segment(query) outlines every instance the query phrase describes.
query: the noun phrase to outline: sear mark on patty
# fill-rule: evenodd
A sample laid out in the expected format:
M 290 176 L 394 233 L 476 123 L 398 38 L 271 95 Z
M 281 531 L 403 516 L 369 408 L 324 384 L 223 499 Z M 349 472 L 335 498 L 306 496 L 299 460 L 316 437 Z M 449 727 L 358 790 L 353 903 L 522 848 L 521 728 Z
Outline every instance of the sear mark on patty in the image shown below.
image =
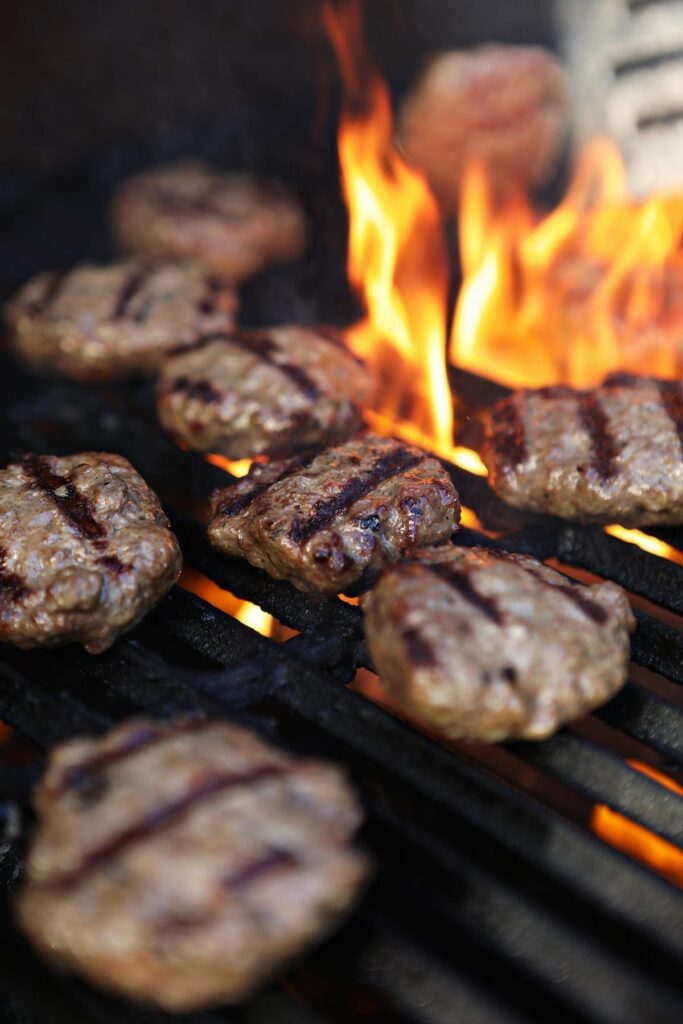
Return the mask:
M 515 466 L 524 462 L 527 456 L 527 448 L 523 423 L 519 410 L 512 399 L 504 404 L 500 417 L 496 419 L 496 427 L 492 440 L 493 445 L 498 457 L 504 465 Z
M 193 347 L 201 346 L 216 340 L 225 340 L 246 352 L 251 354 L 279 371 L 286 376 L 312 401 L 320 397 L 320 390 L 317 384 L 303 368 L 277 358 L 278 354 L 282 354 L 281 350 L 273 339 L 267 334 L 252 333 L 246 334 L 239 331 L 228 331 L 202 336 Z
M 233 891 L 243 888 L 267 874 L 276 870 L 284 868 L 294 869 L 300 867 L 300 863 L 291 852 L 285 850 L 271 849 L 258 858 L 256 858 L 231 874 L 225 876 L 221 881 L 221 888 Z
M 230 496 L 221 501 L 217 508 L 218 515 L 233 517 L 239 514 L 252 504 L 259 496 L 298 472 L 306 470 L 326 448 L 326 444 L 321 444 L 310 449 L 287 463 L 275 478 L 262 481 L 248 491 Z
M 30 592 L 30 588 L 26 586 L 25 582 L 19 574 L 7 569 L 6 565 L 7 553 L 6 549 L 0 545 L 0 602 L 7 600 L 17 603 L 27 596 Z
M 408 650 L 409 658 L 414 666 L 436 666 L 437 662 L 436 654 L 431 644 L 422 635 L 418 629 L 412 628 L 408 628 L 403 631 L 402 636 Z
M 228 789 L 253 785 L 264 779 L 280 777 L 288 771 L 281 763 L 262 766 L 247 772 L 225 775 L 207 775 L 202 782 L 189 792 L 161 807 L 155 812 L 132 824 L 95 849 L 86 854 L 79 865 L 54 877 L 49 883 L 49 888 L 64 890 L 69 889 L 80 883 L 84 877 L 133 844 L 169 826 L 198 806 Z
M 33 316 L 38 316 L 44 314 L 55 301 L 65 282 L 70 273 L 65 270 L 55 270 L 48 277 L 45 290 L 41 298 L 33 302 L 29 306 L 29 310 Z
M 94 518 L 88 499 L 80 493 L 69 479 L 53 472 L 46 458 L 31 454 L 22 458 L 22 465 L 28 480 L 43 491 L 49 499 L 55 503 L 65 517 L 81 536 L 91 538 L 101 537 L 105 535 L 104 527 Z M 63 494 L 57 493 L 63 490 Z
M 307 520 L 298 518 L 293 523 L 289 533 L 290 538 L 297 543 L 303 543 L 323 529 L 337 516 L 347 511 L 356 501 L 365 496 L 383 482 L 401 473 L 406 472 L 421 462 L 425 456 L 402 448 L 398 449 L 378 458 L 370 468 L 347 481 L 340 491 L 328 499 L 318 502 L 313 516 Z
M 184 393 L 188 399 L 194 399 L 206 403 L 217 403 L 221 401 L 222 397 L 221 393 L 215 388 L 209 380 L 204 379 L 196 380 L 192 380 L 186 376 L 181 376 L 173 382 L 171 390 L 176 393 Z
M 128 313 L 133 298 L 140 292 L 151 273 L 150 268 L 146 267 L 132 271 L 123 283 L 114 304 L 111 315 L 111 320 L 119 320 L 124 318 Z
M 483 613 L 489 620 L 497 625 L 503 625 L 503 615 L 494 598 L 486 596 L 476 589 L 468 571 L 448 562 L 442 563 L 425 563 L 426 567 L 434 574 L 454 588 L 468 603 Z
M 577 407 L 580 421 L 589 437 L 592 453 L 592 464 L 598 475 L 603 482 L 609 481 L 615 474 L 616 469 L 615 464 L 617 453 L 614 440 L 610 434 L 608 421 L 604 411 L 597 397 L 589 393 L 577 395 Z

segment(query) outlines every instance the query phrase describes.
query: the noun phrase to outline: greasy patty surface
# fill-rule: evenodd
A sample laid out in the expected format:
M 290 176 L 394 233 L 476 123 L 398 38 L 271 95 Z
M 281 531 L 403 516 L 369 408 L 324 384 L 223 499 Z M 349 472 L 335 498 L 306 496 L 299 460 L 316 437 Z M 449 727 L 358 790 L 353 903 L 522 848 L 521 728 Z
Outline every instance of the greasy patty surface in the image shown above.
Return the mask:
M 442 464 L 422 450 L 395 440 L 367 435 L 332 447 L 311 450 L 292 460 L 253 466 L 247 476 L 215 494 L 207 538 L 213 546 L 231 557 L 244 558 L 276 578 L 286 578 L 302 591 L 336 594 L 353 585 L 367 583 L 380 566 L 416 548 L 446 540 L 457 527 L 460 509 L 458 496 Z
M 157 407 L 161 425 L 191 448 L 202 451 L 215 451 L 235 460 L 262 454 L 289 454 L 320 442 L 350 436 L 361 424 L 362 407 L 370 401 L 372 386 L 368 369 L 355 357 L 336 334 L 327 330 L 285 325 L 261 331 L 244 331 L 207 335 L 199 345 L 166 361 L 157 388 Z
M 294 758 L 266 744 L 249 731 L 221 722 L 186 718 L 169 724 L 138 720 L 125 723 L 102 738 L 73 740 L 55 749 L 33 799 L 39 820 L 26 861 L 25 879 L 16 908 L 20 925 L 47 958 L 119 993 L 178 1011 L 242 998 L 289 957 L 326 932 L 353 901 L 367 872 L 365 860 L 348 845 L 361 820 L 361 812 L 341 770 L 327 763 Z
M 521 391 L 498 403 L 492 410 L 483 457 L 489 470 L 489 481 L 498 494 L 511 505 L 580 521 L 619 522 L 628 525 L 670 525 L 683 523 L 683 391 L 681 383 L 616 374 L 596 389 L 578 392 L 567 387 L 551 387 L 533 391 Z
M 492 743 L 510 738 L 541 739 L 608 700 L 625 683 L 629 658 L 629 633 L 636 626 L 623 589 L 609 582 L 585 588 L 532 558 L 478 548 L 464 549 L 450 545 L 417 553 L 415 558 L 388 568 L 364 601 L 367 639 L 372 661 L 385 687 L 410 716 L 452 738 Z
M 215 272 L 235 281 L 242 280 L 268 264 L 296 258 L 304 251 L 307 234 L 306 220 L 299 203 L 282 184 L 264 181 L 247 174 L 222 174 L 198 161 L 184 161 L 150 170 L 125 182 L 116 193 L 112 207 L 112 217 L 115 230 L 124 248 L 155 258 L 196 259 Z
M 14 349 L 27 363 L 86 381 L 111 380 L 129 375 L 154 371 L 168 353 L 193 343 L 206 332 L 230 329 L 234 324 L 238 298 L 232 285 L 212 275 L 197 265 L 164 264 L 153 266 L 130 260 L 107 265 L 82 265 L 67 271 L 42 273 L 27 283 L 7 307 L 6 316 Z
M 167 593 L 178 575 L 181 562 L 180 551 L 156 496 L 125 458 L 112 454 L 88 452 L 64 457 L 29 455 L 0 469 L 0 640 L 25 648 L 78 641 L 91 653 L 101 653 L 124 631 L 131 628 Z

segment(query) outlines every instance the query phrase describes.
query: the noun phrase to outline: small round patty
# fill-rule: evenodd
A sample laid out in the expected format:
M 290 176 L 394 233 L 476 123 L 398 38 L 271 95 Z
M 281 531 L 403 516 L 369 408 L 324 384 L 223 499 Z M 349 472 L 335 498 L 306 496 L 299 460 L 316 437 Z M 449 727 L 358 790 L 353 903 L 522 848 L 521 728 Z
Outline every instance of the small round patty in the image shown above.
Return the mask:
M 359 806 L 340 768 L 322 762 L 291 757 L 241 728 L 220 721 L 180 719 L 168 724 L 142 720 L 128 721 L 100 739 L 76 739 L 55 748 L 33 799 L 39 821 L 27 856 L 24 882 L 15 907 L 19 925 L 48 959 L 118 993 L 180 1013 L 218 1002 L 239 1001 L 290 957 L 326 933 L 354 901 L 367 874 L 367 861 L 348 844 L 362 821 Z
M 652 379 L 617 373 L 607 378 L 601 386 L 584 392 L 561 386 L 516 392 L 494 406 L 489 419 L 483 457 L 489 471 L 489 483 L 505 501 L 516 507 L 586 522 L 617 522 L 627 526 L 680 525 L 683 521 L 683 385 L 680 381 Z
M 259 179 L 251 175 L 219 173 L 201 162 L 192 160 L 149 170 L 125 182 L 116 192 L 112 206 L 112 219 L 116 234 L 125 249 L 155 258 L 196 259 L 212 270 L 234 281 L 241 281 L 269 264 L 295 259 L 303 253 L 307 237 L 306 221 L 299 203 L 283 185 Z
M 260 331 L 242 331 L 208 336 L 196 347 L 165 361 L 157 388 L 157 411 L 163 427 L 193 450 L 218 452 L 234 460 L 262 454 L 285 455 L 321 442 L 349 436 L 361 425 L 362 407 L 369 402 L 373 388 L 370 373 L 334 332 L 296 326 L 283 326 Z
M 206 332 L 232 328 L 238 304 L 234 286 L 212 275 L 198 265 L 165 264 L 154 266 L 130 260 L 106 265 L 85 264 L 68 271 L 46 272 L 29 281 L 8 305 L 6 312 L 11 342 L 18 355 L 29 364 L 88 382 L 112 380 L 130 375 L 155 371 L 168 353 L 193 343 Z
M 213 495 L 211 520 L 206 533 L 211 544 L 226 555 L 247 560 L 276 578 L 289 580 L 296 588 L 312 593 L 335 594 L 368 585 L 384 563 L 397 560 L 416 548 L 446 541 L 457 527 L 460 515 L 459 497 L 442 463 L 421 449 L 390 438 L 365 435 L 334 446 L 313 448 L 294 459 L 253 465 L 248 475 Z
M 626 682 L 630 648 L 629 635 L 636 625 L 624 591 L 614 583 L 581 586 L 530 557 L 480 548 L 465 549 L 450 545 L 419 552 L 413 559 L 386 569 L 375 587 L 363 600 L 367 639 L 372 661 L 385 687 L 409 715 L 449 738 L 491 743 L 513 738 L 540 740 L 551 735 L 565 723 L 577 719 L 611 698 Z
M 0 469 L 0 640 L 24 648 L 78 642 L 91 654 L 102 653 L 123 632 L 133 627 L 171 588 L 181 568 L 180 550 L 156 496 L 125 458 L 112 454 L 88 452 L 64 457 L 29 455 Z

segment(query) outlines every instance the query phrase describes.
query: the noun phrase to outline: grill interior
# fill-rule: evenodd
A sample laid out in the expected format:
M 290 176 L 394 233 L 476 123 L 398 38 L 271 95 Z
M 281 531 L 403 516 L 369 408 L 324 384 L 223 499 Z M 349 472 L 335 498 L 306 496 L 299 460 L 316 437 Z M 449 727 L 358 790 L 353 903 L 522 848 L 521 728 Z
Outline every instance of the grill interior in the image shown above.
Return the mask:
M 633 594 L 638 622 L 630 682 L 606 707 L 542 744 L 512 743 L 496 747 L 441 746 L 348 686 L 366 659 L 360 611 L 339 599 L 319 604 L 247 565 L 213 555 L 203 540 L 202 506 L 211 489 L 227 481 L 224 471 L 172 445 L 155 424 L 150 385 L 144 382 L 100 389 L 32 376 L 0 356 L 0 435 L 5 452 L 65 453 L 88 449 L 112 450 L 127 456 L 160 496 L 182 546 L 187 565 L 235 595 L 259 605 L 298 634 L 283 644 L 268 640 L 179 586 L 139 627 L 99 658 L 72 648 L 32 653 L 0 646 L 0 717 L 39 749 L 36 759 L 0 768 L 0 895 L 0 1022 L 163 1022 L 166 1016 L 119 1002 L 42 966 L 13 930 L 6 898 L 19 873 L 28 794 L 44 747 L 76 733 L 100 731 L 125 715 L 202 711 L 240 718 L 291 749 L 337 759 L 348 767 L 364 798 L 368 819 L 363 838 L 377 865 L 374 880 L 359 910 L 344 929 L 244 1007 L 177 1018 L 199 1022 L 449 1022 L 578 1021 L 623 1023 L 680 1021 L 683 894 L 673 883 L 597 838 L 589 828 L 594 804 L 604 804 L 679 849 L 683 846 L 683 801 L 678 793 L 631 766 L 633 759 L 677 779 L 683 752 L 683 567 L 605 534 L 603 530 L 515 512 L 500 503 L 483 478 L 449 467 L 462 499 L 501 546 L 620 583 Z M 43 182 L 1 244 L 2 298 L 21 280 L 53 261 L 67 263 L 84 253 L 107 256 L 103 181 L 82 170 L 80 177 Z M 267 273 L 246 288 L 244 322 L 349 317 L 353 312 L 340 263 L 328 262 L 324 281 L 315 279 L 316 253 L 306 265 Z M 477 444 L 478 415 L 503 389 L 462 372 L 452 374 L 465 443 Z M 489 535 L 462 528 L 460 543 L 494 543 Z M 683 552 L 683 529 L 657 534 Z

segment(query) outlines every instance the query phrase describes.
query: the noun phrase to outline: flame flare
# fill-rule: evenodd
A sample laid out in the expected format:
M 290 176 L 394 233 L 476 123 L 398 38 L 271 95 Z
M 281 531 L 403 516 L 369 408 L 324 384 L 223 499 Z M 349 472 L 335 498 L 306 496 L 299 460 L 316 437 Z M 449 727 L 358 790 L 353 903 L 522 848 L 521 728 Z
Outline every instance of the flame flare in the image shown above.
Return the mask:
M 438 207 L 423 177 L 404 163 L 393 145 L 393 121 L 389 94 L 382 78 L 368 69 L 362 42 L 360 6 L 350 2 L 337 10 L 328 4 L 325 8 L 325 24 L 336 53 L 344 82 L 346 102 L 339 123 L 338 142 L 343 192 L 349 213 L 348 276 L 363 299 L 368 314 L 348 332 L 350 347 L 372 367 L 380 383 L 374 411 L 382 416 L 371 424 L 386 433 L 418 433 L 422 441 L 444 455 L 452 451 L 452 405 L 445 358 L 448 264 Z
M 660 195 L 638 203 L 628 195 L 623 164 L 617 148 L 606 140 L 596 140 L 586 148 L 579 160 L 572 183 L 562 203 L 546 217 L 537 219 L 528 200 L 518 194 L 496 209 L 483 166 L 469 166 L 461 195 L 460 237 L 463 285 L 457 306 L 451 341 L 452 362 L 519 388 L 565 383 L 581 387 L 597 384 L 609 371 L 622 370 L 665 377 L 679 377 L 683 369 L 683 195 Z

